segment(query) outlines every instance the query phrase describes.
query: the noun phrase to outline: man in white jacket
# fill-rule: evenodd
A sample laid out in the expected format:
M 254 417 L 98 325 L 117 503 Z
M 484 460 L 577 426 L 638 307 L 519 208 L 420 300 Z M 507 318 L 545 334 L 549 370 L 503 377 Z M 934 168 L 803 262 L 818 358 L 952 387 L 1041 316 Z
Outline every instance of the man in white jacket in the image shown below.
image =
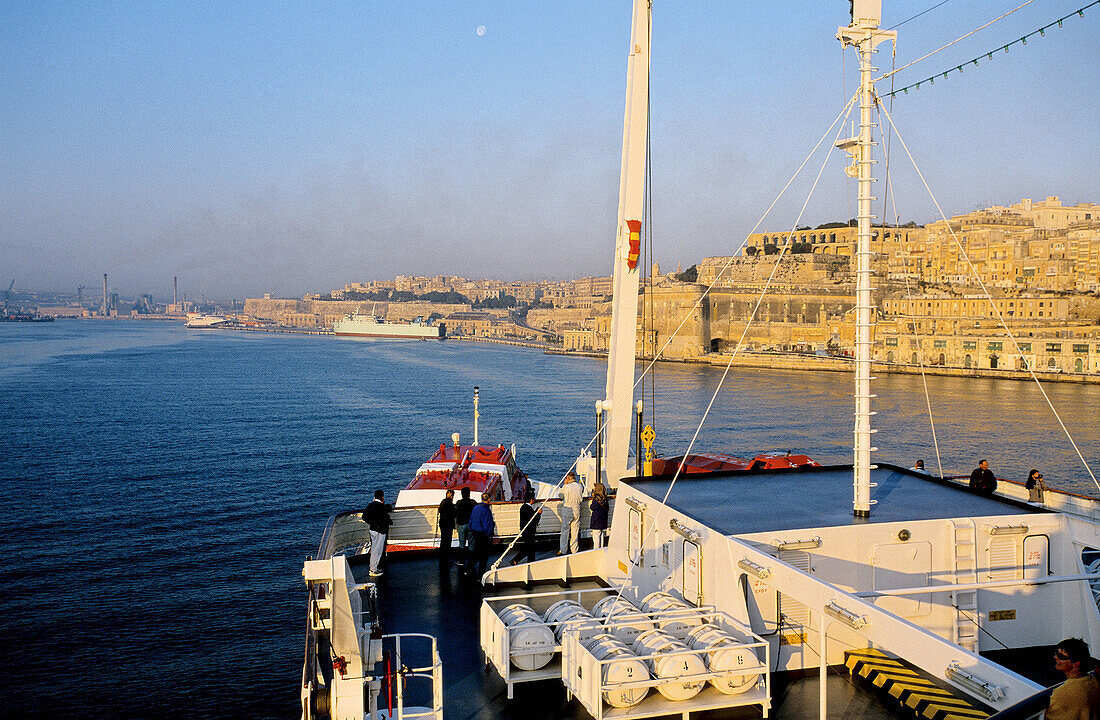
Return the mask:
M 570 471 L 567 475 L 559 494 L 562 500 L 561 513 L 561 527 L 559 549 L 559 555 L 578 552 L 580 509 L 582 498 L 582 490 L 574 472 Z

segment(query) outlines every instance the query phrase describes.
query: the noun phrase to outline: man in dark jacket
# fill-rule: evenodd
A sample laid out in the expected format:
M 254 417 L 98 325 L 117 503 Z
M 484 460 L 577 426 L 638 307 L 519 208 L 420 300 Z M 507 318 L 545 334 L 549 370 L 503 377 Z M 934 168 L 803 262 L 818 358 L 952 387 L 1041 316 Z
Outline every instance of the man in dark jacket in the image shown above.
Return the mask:
M 471 513 L 469 525 L 469 530 L 473 540 L 473 552 L 471 560 L 467 566 L 467 571 L 476 573 L 475 578 L 480 579 L 485 572 L 492 538 L 495 533 L 495 522 L 487 493 L 482 493 L 482 503 L 476 504 Z
M 517 554 L 511 562 L 512 566 L 522 562 L 535 562 L 536 537 L 538 523 L 541 517 L 541 509 L 536 511 L 533 506 L 533 502 L 535 495 L 533 490 L 528 489 L 525 495 L 524 502 L 519 511 L 519 517 L 521 532 L 521 537 Z
M 460 489 L 461 499 L 455 504 L 456 514 L 455 520 L 457 530 L 458 548 L 460 556 L 460 562 L 464 562 L 469 557 L 471 542 L 469 531 L 470 516 L 477 503 L 470 498 L 470 488 L 465 486 Z
M 988 468 L 988 460 L 982 459 L 979 463 L 979 467 L 974 469 L 970 476 L 969 487 L 977 492 L 986 495 L 992 495 L 997 487 L 997 481 L 995 476 Z
M 446 564 L 449 559 L 456 514 L 456 509 L 453 502 L 454 490 L 448 489 L 438 508 L 438 523 L 440 534 L 439 559 L 440 564 Z
M 389 514 L 393 508 L 384 502 L 384 491 L 380 489 L 375 492 L 374 499 L 363 512 L 364 521 L 369 525 L 371 542 L 370 547 L 370 577 L 380 577 L 382 573 L 379 568 L 380 561 L 385 548 L 388 531 L 391 521 Z

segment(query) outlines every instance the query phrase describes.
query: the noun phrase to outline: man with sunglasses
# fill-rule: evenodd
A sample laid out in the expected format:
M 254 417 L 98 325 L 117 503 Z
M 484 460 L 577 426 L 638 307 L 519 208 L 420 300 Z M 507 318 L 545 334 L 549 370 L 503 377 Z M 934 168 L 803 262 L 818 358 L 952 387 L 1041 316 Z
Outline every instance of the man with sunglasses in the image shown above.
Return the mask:
M 1070 638 L 1058 643 L 1054 657 L 1054 664 L 1056 669 L 1065 675 L 1066 681 L 1052 692 L 1049 705 L 1044 716 L 1046 720 L 1096 720 L 1100 715 L 1100 683 L 1092 672 L 1092 663 L 1087 643 L 1078 638 Z

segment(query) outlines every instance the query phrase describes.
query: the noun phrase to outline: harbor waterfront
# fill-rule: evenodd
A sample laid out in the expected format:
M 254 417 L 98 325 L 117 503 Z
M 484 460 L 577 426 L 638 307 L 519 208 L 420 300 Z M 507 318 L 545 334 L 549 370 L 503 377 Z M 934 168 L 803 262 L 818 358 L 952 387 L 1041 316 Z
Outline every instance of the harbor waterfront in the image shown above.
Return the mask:
M 605 363 L 598 359 L 547 354 L 535 349 L 473 343 L 361 340 L 324 336 L 188 330 L 178 325 L 121 320 L 109 323 L 74 321 L 0 326 L 3 511 L 0 609 L 9 622 L 2 702 L 8 714 L 23 717 L 289 717 L 297 714 L 304 589 L 299 571 L 328 513 L 367 504 L 375 487 L 394 497 L 429 451 L 455 433 L 472 434 L 470 390 L 480 385 L 482 442 L 516 442 L 520 464 L 535 479 L 556 482 L 594 426 L 593 401 L 602 395 Z M 1040 468 L 1052 488 L 1099 495 L 1035 385 L 991 379 L 927 377 L 945 474 L 966 475 L 984 457 L 998 476 L 1022 482 L 1031 466 Z M 791 449 L 826 463 L 851 461 L 851 388 L 834 373 L 735 368 L 701 435 L 700 445 L 737 454 Z M 920 377 L 886 374 L 875 384 L 879 459 L 909 466 L 917 457 L 937 468 Z M 702 365 L 661 364 L 656 372 L 657 390 L 638 394 L 655 407 L 656 448 L 663 454 L 682 453 L 722 370 Z M 1045 389 L 1091 466 L 1100 461 L 1100 432 L 1095 423 L 1100 387 L 1052 383 Z

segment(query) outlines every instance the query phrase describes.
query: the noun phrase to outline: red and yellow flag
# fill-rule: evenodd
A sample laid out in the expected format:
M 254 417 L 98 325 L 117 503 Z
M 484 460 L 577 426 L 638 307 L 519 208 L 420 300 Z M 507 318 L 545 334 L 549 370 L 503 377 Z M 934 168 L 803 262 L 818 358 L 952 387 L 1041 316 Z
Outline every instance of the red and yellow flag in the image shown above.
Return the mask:
M 635 269 L 636 267 L 640 252 L 640 239 L 641 221 L 637 220 L 626 220 L 629 233 L 629 247 L 627 263 L 629 269 Z

